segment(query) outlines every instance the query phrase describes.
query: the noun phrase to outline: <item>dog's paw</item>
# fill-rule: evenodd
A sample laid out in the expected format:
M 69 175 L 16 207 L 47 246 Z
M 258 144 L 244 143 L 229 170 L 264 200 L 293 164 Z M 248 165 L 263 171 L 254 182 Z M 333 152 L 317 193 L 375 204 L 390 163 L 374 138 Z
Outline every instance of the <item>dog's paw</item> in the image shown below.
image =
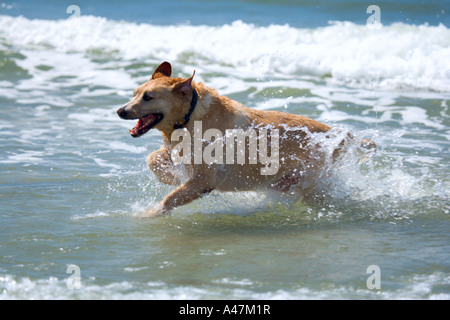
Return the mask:
M 144 217 L 149 218 L 160 216 L 161 216 L 167 213 L 167 212 L 161 204 L 158 204 L 158 205 L 152 208 L 147 211 Z

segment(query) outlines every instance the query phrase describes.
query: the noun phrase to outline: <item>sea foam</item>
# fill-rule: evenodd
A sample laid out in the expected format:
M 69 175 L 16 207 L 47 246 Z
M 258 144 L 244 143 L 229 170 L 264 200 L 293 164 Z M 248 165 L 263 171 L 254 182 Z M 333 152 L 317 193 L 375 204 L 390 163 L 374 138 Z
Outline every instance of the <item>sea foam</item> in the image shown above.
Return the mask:
M 87 16 L 64 20 L 33 20 L 22 17 L 0 16 L 0 42 L 21 48 L 26 54 L 26 49 L 55 51 L 61 53 L 108 54 L 115 58 L 128 61 L 136 59 L 155 63 L 165 60 L 195 67 L 204 71 L 230 73 L 239 78 L 268 76 L 297 77 L 301 75 L 321 76 L 339 84 L 371 88 L 385 88 L 408 87 L 439 91 L 448 91 L 450 87 L 450 31 L 446 26 L 414 25 L 399 23 L 373 28 L 348 22 L 330 22 L 329 26 L 314 28 L 295 28 L 288 25 L 259 26 L 239 21 L 220 26 L 195 25 L 178 25 L 166 26 L 110 20 L 101 17 Z M 70 61 L 65 61 L 66 66 L 70 67 Z M 193 71 L 185 69 L 186 74 Z

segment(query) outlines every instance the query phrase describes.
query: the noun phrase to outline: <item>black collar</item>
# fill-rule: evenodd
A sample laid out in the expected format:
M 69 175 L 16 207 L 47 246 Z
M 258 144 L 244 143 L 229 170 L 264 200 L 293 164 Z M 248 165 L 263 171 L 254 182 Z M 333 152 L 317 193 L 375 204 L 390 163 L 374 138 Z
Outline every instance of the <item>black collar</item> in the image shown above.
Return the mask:
M 194 88 L 193 90 L 193 94 L 191 102 L 189 111 L 188 112 L 184 117 L 184 122 L 181 124 L 176 123 L 174 126 L 174 129 L 179 129 L 181 128 L 188 123 L 189 120 L 191 115 L 193 112 L 197 103 L 198 95 L 197 91 Z

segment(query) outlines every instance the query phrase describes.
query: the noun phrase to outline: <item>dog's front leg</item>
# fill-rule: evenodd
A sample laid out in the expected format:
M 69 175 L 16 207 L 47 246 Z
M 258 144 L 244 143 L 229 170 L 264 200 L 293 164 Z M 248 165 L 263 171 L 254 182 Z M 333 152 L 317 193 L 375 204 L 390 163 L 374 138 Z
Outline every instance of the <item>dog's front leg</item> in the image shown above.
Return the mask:
M 151 153 L 147 158 L 147 164 L 151 171 L 155 174 L 159 181 L 165 184 L 172 185 L 178 185 L 179 183 L 178 179 L 176 179 L 175 175 L 169 170 L 173 167 L 173 163 L 171 159 L 170 152 L 164 144 L 160 149 Z
M 163 201 L 146 213 L 146 217 L 152 217 L 157 216 L 169 213 L 174 208 L 188 203 L 199 198 L 203 195 L 208 193 L 215 189 L 215 186 L 211 183 L 206 182 L 204 179 L 197 177 L 186 182 L 173 191 L 163 199 Z

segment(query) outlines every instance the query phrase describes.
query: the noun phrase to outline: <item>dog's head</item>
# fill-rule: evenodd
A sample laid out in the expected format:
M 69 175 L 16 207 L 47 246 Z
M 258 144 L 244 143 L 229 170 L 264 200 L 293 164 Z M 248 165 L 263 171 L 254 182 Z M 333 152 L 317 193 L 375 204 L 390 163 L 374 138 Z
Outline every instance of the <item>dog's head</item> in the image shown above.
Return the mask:
M 164 61 L 154 72 L 150 80 L 134 90 L 132 100 L 127 103 L 117 111 L 118 115 L 123 119 L 138 119 L 136 126 L 130 130 L 131 136 L 136 137 L 141 136 L 153 128 L 166 132 L 170 132 L 178 124 L 183 124 L 183 118 L 189 110 L 194 88 L 192 82 L 195 72 L 189 79 L 175 78 L 170 78 L 172 69 L 170 63 Z

